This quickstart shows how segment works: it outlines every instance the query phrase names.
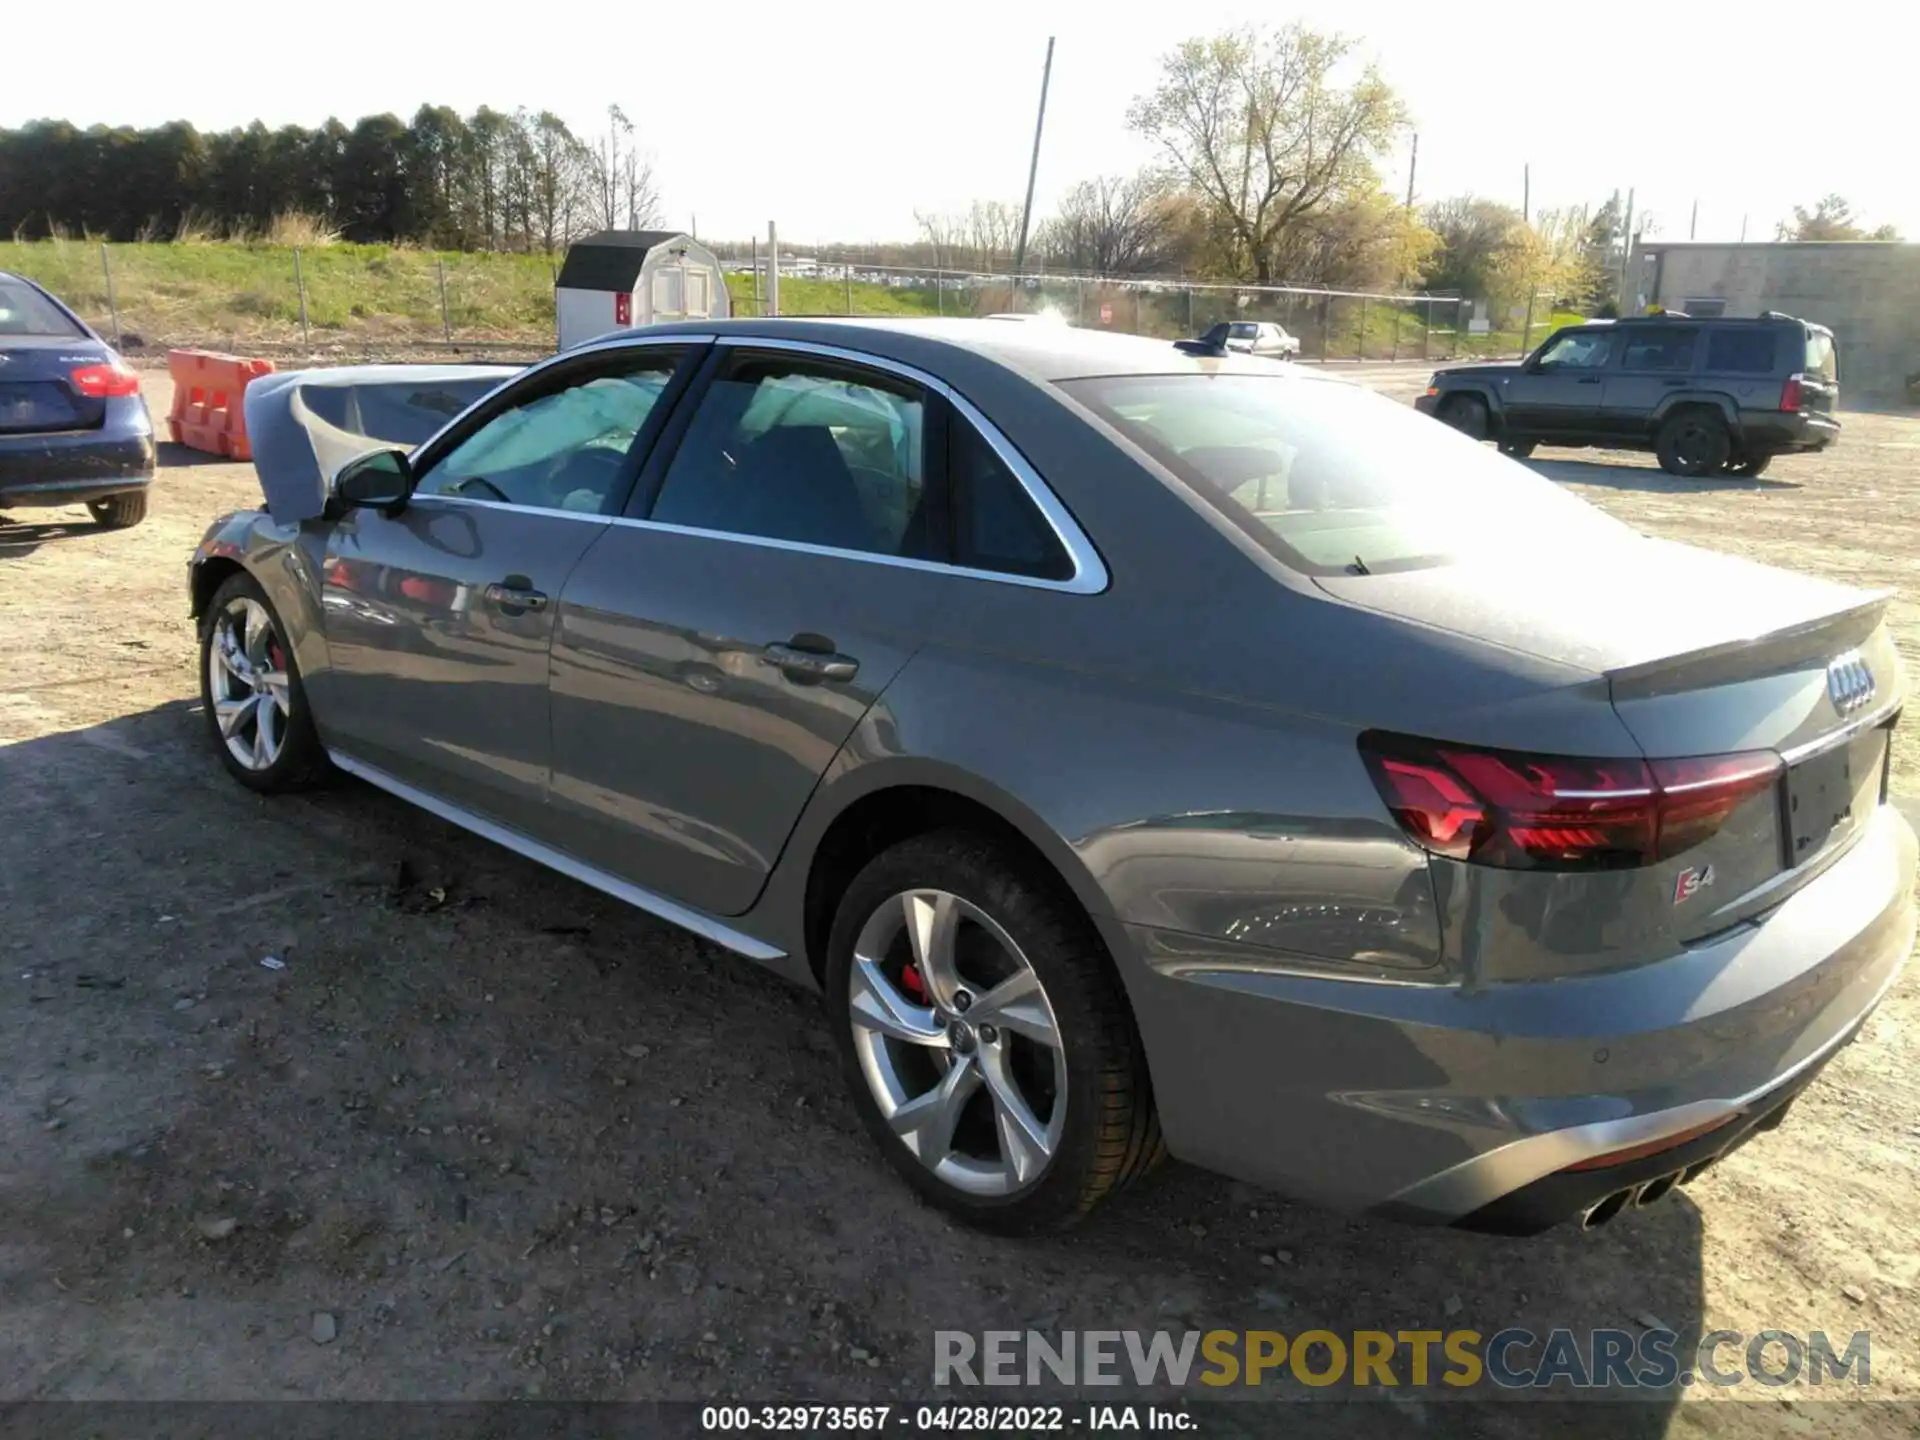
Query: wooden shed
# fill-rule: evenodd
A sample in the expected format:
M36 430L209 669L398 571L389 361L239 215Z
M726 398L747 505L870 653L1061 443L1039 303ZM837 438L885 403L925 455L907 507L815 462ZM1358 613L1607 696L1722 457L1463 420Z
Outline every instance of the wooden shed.
M606 230L579 239L570 246L556 280L556 313L559 349L565 350L616 331L651 323L694 318L726 318L731 312L721 262L708 250L687 234L665 231Z

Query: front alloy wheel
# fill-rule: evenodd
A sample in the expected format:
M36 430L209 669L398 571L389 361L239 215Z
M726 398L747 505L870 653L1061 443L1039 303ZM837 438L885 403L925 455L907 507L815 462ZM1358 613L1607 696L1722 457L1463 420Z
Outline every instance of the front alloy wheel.
M215 617L212 637L206 651L210 707L220 737L234 762L250 772L265 772L280 758L292 713L284 645L276 633L264 604L249 595L236 595Z
M1058 1025L1042 984L1016 942L981 909L944 890L920 889L891 896L872 913L855 943L848 1006L856 1055L873 1100L902 1145L939 1180L973 1196L1005 1196L1038 1179L1058 1149L1067 1110L1067 1073Z
M261 587L250 575L237 571L221 584L206 608L201 628L201 691L208 732L230 774L253 790L269 793L305 787L324 779L331 768L308 711L301 679L286 633Z

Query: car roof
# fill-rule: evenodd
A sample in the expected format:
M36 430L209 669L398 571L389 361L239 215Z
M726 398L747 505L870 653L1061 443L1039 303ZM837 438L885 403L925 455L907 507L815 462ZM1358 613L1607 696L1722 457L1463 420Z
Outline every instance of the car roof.
M1698 316L1680 312L1666 312L1657 314L1632 316L1609 321L1598 320L1585 322L1590 325L1603 324L1628 326L1670 323L1687 323L1744 326L1783 325L1801 325L1814 330L1827 331L1825 326L1781 313L1773 312L1755 316Z
M1240 373L1269 376L1285 373L1320 383L1351 383L1311 371L1285 370L1270 361L1242 355L1193 354L1177 348L1170 340L1047 324L1011 324L984 318L779 317L675 322L621 334L713 334L744 340L752 338L782 339L848 347L906 363L929 363L939 349L965 351L1042 381L1117 375Z

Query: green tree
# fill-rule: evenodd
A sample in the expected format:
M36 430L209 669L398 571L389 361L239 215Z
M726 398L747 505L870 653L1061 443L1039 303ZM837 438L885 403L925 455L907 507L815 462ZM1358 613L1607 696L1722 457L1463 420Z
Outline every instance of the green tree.
M1811 213L1803 206L1794 206L1794 220L1780 222L1776 229L1776 238L1785 241L1813 242L1856 241L1896 242L1901 238L1893 225L1886 224L1869 231L1855 221L1849 202L1837 194L1829 194L1818 201Z
M1178 183L1205 198L1231 242L1235 264L1258 284L1273 283L1283 240L1290 231L1345 196L1379 188L1372 162L1389 147L1405 122L1405 108L1373 67L1366 67L1349 86L1334 78L1351 51L1351 41L1293 25L1265 32L1246 29L1185 41L1162 59L1160 83L1129 110L1130 126L1157 145Z

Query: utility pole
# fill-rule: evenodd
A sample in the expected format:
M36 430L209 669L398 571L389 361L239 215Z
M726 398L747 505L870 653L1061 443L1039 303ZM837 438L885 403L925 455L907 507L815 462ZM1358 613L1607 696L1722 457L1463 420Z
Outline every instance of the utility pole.
M1418 147L1419 137L1416 131L1412 137L1412 148L1409 169L1409 181L1408 185L1406 207L1409 212L1413 208L1415 195L1415 181L1417 173Z
M766 302L766 314L776 317L780 314L779 303L779 284L780 276L776 222L768 221L768 228Z
M1055 42L1055 37L1049 37L1043 70L1043 77L1027 184L1014 263L1015 279L1022 273L1029 232L1034 191L1036 182Z
M1627 282L1633 246L1633 233L1632 226L1635 197L1635 189L1630 186L1622 232L1622 252L1618 288L1619 300L1623 313L1628 302L1627 291Z
M1693 241L1696 237L1698 213L1698 202L1697 198L1693 203L1689 228L1689 242Z
M1530 163L1523 165L1523 223L1530 227L1531 223L1530 194Z
M1740 243L1746 243L1747 234L1748 216L1743 214L1740 237Z

